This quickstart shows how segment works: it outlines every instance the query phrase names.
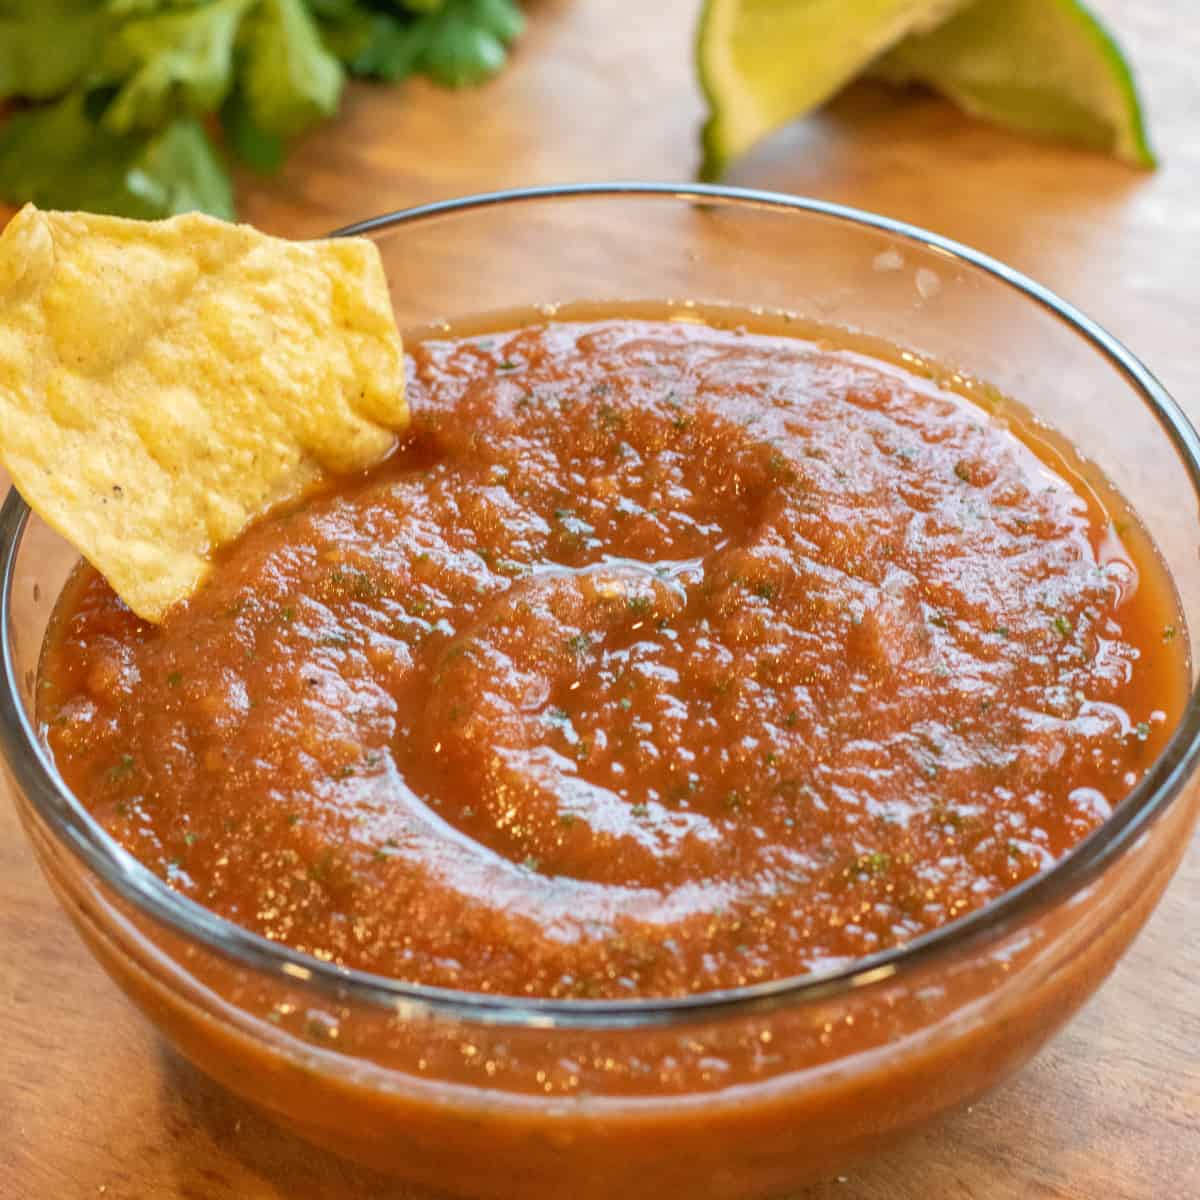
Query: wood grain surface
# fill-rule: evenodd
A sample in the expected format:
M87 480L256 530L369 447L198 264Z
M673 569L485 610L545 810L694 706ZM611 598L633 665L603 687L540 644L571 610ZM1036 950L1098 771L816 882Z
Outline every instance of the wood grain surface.
M1192 414L1200 420L1200 25L1193 0L1098 1L1139 68L1163 169L1140 174L1100 157L1019 139L968 120L935 98L855 86L820 116L780 133L737 167L731 182L817 195L914 221L1006 259L1078 303L1139 352ZM275 1200L398 1200L408 1194L395 1183L358 1170L286 1136L176 1058L123 1000L77 940L39 876L6 796L0 796L0 1200ZM306 140L277 179L241 181L243 216L273 232L306 237L378 211L501 186L616 178L689 179L697 164L696 134L702 111L689 60L695 0L543 0L529 4L531 26L509 71L483 90L447 93L417 82L397 89L351 88L341 120ZM808 1194L804 1200L1182 1200L1200 1196L1200 844L1195 843L1163 904L1118 971L1074 1023L1016 1080L921 1136Z

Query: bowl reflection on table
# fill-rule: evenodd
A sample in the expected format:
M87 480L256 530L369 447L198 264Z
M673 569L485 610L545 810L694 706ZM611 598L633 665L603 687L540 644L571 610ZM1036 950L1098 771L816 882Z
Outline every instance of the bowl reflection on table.
M1200 743L1200 700L1193 696L1171 745L1109 822L1052 869L981 911L908 945L835 972L680 1000L624 1002L540 1001L438 991L340 969L241 930L172 891L112 843L61 784L34 729L35 674L46 623L75 554L12 494L0 515L0 619L3 623L0 735L22 818L46 876L97 958L170 1040L201 1069L313 1141L436 1190L483 1198L620 1197L780 1195L971 1097L1020 1066L1093 992L1146 920L1182 855L1200 803L1191 775ZM402 329L474 312L588 299L617 304L673 299L787 310L806 321L864 331L987 381L1030 406L1099 464L1144 520L1175 579L1189 628L1199 629L1200 447L1174 403L1130 354L1060 301L984 257L905 226L816 202L716 189L632 185L532 191L453 202L366 222L382 253Z

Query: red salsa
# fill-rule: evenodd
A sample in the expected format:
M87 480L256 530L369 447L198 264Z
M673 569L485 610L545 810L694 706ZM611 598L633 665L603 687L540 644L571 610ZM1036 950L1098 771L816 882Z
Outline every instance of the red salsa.
M1152 546L1118 500L1085 483L1072 452L1018 411L842 343L715 323L612 318L534 323L487 334L432 334L410 345L411 431L387 462L360 477L342 478L245 532L197 595L155 627L138 620L92 570L81 570L64 595L45 651L40 712L61 775L115 839L180 891L243 926L331 962L425 983L495 993L587 998L678 995L796 975L899 945L982 906L1054 862L1105 820L1164 746L1184 702L1187 674L1176 597Z

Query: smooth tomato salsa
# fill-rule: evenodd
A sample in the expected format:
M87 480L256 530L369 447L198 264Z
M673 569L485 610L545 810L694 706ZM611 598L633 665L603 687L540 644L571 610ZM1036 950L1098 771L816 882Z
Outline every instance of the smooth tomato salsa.
M1073 454L1014 410L999 411L854 346L692 321L615 319L545 322L480 336L426 336L410 349L411 433L388 461L255 525L225 555L207 585L156 628L137 619L93 571L81 571L64 596L45 652L41 714L60 773L116 839L177 889L241 925L329 961L420 982L496 993L585 998L678 995L800 974L902 944L983 905L1052 863L1107 819L1168 739L1186 694L1185 640L1169 580L1140 528L1077 474Z

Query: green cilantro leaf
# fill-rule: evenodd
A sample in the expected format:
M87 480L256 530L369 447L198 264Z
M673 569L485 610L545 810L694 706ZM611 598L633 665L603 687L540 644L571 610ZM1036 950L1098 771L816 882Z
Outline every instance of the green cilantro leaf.
M201 211L232 221L235 213L232 183L203 126L194 117L177 118L148 143L127 177L129 188L149 207L162 216L191 211Z
M450 87L478 84L493 75L505 64L507 45L521 32L524 22L521 13L510 0L447 0L426 19L425 41L418 68L437 82Z
M525 21L514 0L0 0L0 95L34 103L0 116L0 197L16 203L31 199L45 206L153 218L196 207L226 218L233 215L230 181L200 119L218 113L225 142L240 159L261 170L274 170L282 163L289 140L337 110L345 73L391 82L419 72L451 87L480 82L499 70Z
M45 208L75 208L140 218L157 218L197 208L221 216L232 217L232 187L201 125L192 118L177 118L159 134L115 134L105 129L89 111L83 92L73 91L57 102L15 114L0 126L0 195L14 204L32 201Z
M373 14L359 26L356 43L344 42L348 54L345 60L351 73L360 77L373 78L392 83L398 82L414 72L425 49L426 31L424 22L406 22L387 14Z
M212 0L108 0L105 6L115 16L134 16L145 15L165 10L194 8L199 4L208 3Z
M241 89L237 88L229 95L220 112L223 133L227 143L240 160L256 170L265 173L272 173L280 169L286 155L286 141L281 137L262 128L258 123L248 105Z
M137 127L156 128L180 113L204 114L219 107L232 86L235 40L244 18L257 0L215 0L197 7L166 12L125 22L108 41L91 82L121 86L104 116L105 126L120 134Z
M412 0L392 4L393 12L374 11L339 0L309 0L322 23L322 33L328 47L345 63L352 74L394 82L414 73L425 73L441 84L454 87L482 82L502 67L506 59L506 48L524 28L524 16L511 0Z
M316 25L301 0L260 0L247 25L242 82L246 104L258 128L283 138L293 137L337 110L343 79L342 67L324 46Z
M15 96L36 100L53 98L73 87L93 63L97 46L103 44L112 22L104 7L91 0L0 0L0 98Z

